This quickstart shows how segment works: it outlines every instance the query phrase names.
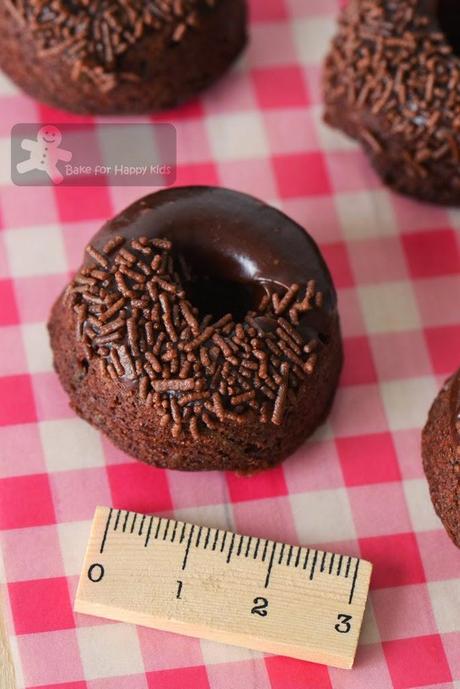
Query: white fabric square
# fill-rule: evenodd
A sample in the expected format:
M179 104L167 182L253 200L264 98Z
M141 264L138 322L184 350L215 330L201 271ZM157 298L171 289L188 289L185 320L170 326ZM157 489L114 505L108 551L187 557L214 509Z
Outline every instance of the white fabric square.
M53 370L52 357L52 353L49 342L49 338L47 328L45 322L39 323L26 323L21 325L24 345L26 353L28 369L30 373L48 372Z
M0 94L3 98L3 96L16 95L18 92L18 87L2 72L0 72Z
M368 601L365 608L362 625L362 628L359 640L359 644L373 644L381 641L380 634L377 625L371 599Z
M299 540L302 545L308 545L316 543L350 540L356 538L356 532L346 489L340 488L335 490L326 490L304 493L290 496L290 501Z
M11 142L9 138L0 138L0 185L6 185L11 184ZM0 81L2 76L0 71Z
M204 663L206 665L235 662L240 662L257 659L263 657L263 653L244 648L211 641L202 639L200 642Z
M269 152L269 147L262 118L257 112L242 112L222 115L211 115L206 118L206 123L213 155L220 161L225 161L249 159L267 156Z
M81 572L83 562L91 527L91 520L83 520L85 521L61 523L57 525L58 534L65 575L68 576L79 576Z
M405 429L422 428L427 418L428 411L437 391L437 387L433 378L428 377L386 382L380 385L381 393L390 428L392 431Z
M390 332L400 332L420 328L420 318L412 287L409 282L402 281L375 285L360 286L357 290L361 303L364 319L369 333ZM394 356L398 357L398 352L394 351Z
M132 625L115 623L106 625L99 625L95 627L82 627L77 629L77 635L85 677L89 680L107 677L114 677L145 672L136 627Z
M458 632L460 623L460 579L432 582L428 584L429 591L432 605L438 629L440 633Z
M428 484L425 478L404 480L403 487L411 519L413 530L416 532L435 530L441 528L441 523L434 510L429 492Z
M49 471L59 471L104 466L104 456L99 433L87 423L77 418L70 419L43 421L39 424L40 432L46 463Z
M233 530L234 526L233 511L231 504L219 504L203 506L196 506L191 508L177 509L174 513L174 518L179 521L184 521L208 527L229 530Z
M366 239L383 236L394 236L397 232L397 224L390 196L386 190L378 190L372 191L368 190L360 192L342 192L335 195L334 200L345 238L349 240L358 239Z
M4 237L12 274L16 277L23 277L39 275L46 275L66 272L68 268L62 236L60 229L54 226L38 226L29 228L22 228L11 230L5 230Z
M324 107L322 103L321 105L310 106L310 111L313 119L316 131L320 140L322 149L328 151L358 150L359 145L356 141L339 130L330 126L324 122Z
M334 16L307 17L296 21L293 25L293 31L296 48L300 61L307 64L316 64L321 63L329 49L329 44L337 29L336 21Z

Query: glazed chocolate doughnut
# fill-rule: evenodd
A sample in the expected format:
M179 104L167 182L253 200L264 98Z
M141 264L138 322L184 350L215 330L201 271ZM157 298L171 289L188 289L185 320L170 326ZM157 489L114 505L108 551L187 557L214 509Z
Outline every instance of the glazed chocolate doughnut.
M93 3L86 0L55 0L51 3L34 0L0 0L0 68L27 93L39 100L60 108L79 113L114 114L142 113L173 106L189 98L219 78L241 51L246 41L246 0L99 0Z
M445 384L432 405L422 436L422 451L424 468L429 484L432 501L436 512L440 518L448 534L455 544L460 548L460 369Z
M77 413L104 432L128 454L154 465L178 469L231 469L250 473L280 462L323 422L331 404L341 368L342 350L336 296L329 272L314 242L304 230L285 215L250 196L220 188L186 187L166 190L142 198L103 226L87 247L83 266L53 307L49 324L55 367Z
M460 204L460 60L455 51L460 52L460 6L457 0L351 0L340 16L339 29L326 60L324 73L325 121L342 130L359 141L367 152L374 167L386 183L398 191L428 201L446 204Z

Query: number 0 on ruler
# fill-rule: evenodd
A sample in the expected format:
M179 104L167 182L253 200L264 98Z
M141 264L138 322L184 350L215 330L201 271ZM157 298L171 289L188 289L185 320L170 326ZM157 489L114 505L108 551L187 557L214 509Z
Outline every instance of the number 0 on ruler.
M75 611L283 655L344 668L352 668L367 597L372 565L360 559L233 533L226 531L120 510L97 507L75 601Z

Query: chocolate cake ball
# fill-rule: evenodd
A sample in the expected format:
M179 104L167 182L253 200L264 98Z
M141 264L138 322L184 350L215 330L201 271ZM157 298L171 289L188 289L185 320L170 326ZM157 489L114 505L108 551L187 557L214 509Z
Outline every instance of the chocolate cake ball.
M39 0L1 0L0 5L0 68L27 93L39 100L60 108L79 113L110 114L142 113L173 106L191 97L220 77L241 51L246 41L246 0L100 0L93 2L86 0L54 0L50 3Z
M324 75L325 121L359 141L367 153L374 167L386 183L398 191L427 201L445 204L460 204L460 3L456 0L351 0L340 15L339 28L326 61Z
M249 474L278 463L291 453L323 421L331 405L342 364L342 349L336 295L328 270L312 238L286 215L245 194L211 187L185 187L161 191L139 200L102 227L87 247L81 268L52 308L49 325L55 368L76 412L99 429L128 454L151 464L176 469L229 469Z
M430 491L434 507L448 534L455 544L460 548L460 369L446 382L432 405L422 436L422 449L424 469L429 483Z

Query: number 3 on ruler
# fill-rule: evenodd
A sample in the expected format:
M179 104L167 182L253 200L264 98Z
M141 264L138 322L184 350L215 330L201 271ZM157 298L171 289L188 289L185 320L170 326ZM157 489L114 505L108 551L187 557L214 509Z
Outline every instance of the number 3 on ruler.
M347 633L351 630L351 626L350 621L352 620L352 616L344 614L338 614L337 617L338 622L334 627L337 632L342 633Z

